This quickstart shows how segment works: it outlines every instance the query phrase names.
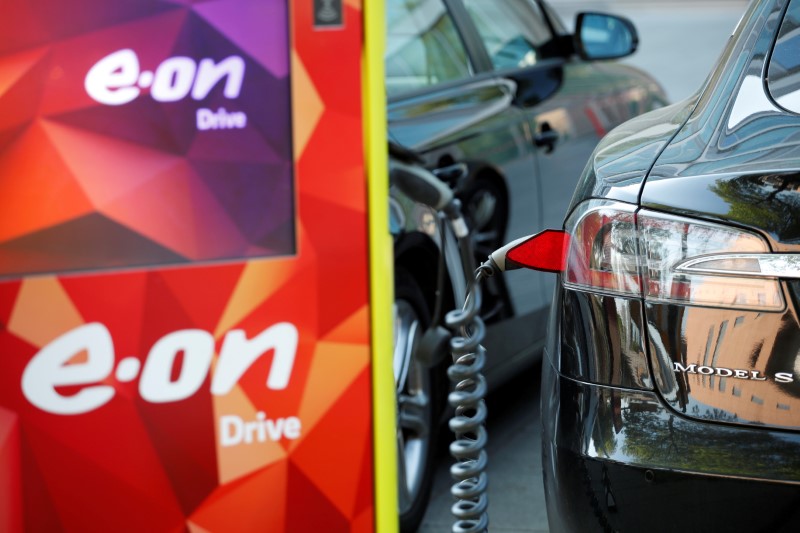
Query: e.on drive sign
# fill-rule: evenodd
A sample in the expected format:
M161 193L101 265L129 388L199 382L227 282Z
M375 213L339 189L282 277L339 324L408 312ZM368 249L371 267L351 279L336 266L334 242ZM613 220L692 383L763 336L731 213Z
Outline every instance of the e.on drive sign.
M320 31L314 27L313 3L283 0L188 2L160 0L0 2L0 26L0 301L0 531L193 531L374 531L375 521L367 201L362 139L362 49L361 2L346 2L341 26Z
M229 99L235 99L239 97L243 83L246 64L241 56L232 55L217 62L212 58L204 58L196 62L193 58L184 56L170 57L161 62L154 72L141 70L138 56L133 49L123 49L111 53L92 66L85 78L85 90L97 102L108 105L121 105L133 102L141 93L142 89L150 88L150 94L153 99L160 102L172 102L181 100L190 96L193 100L201 101L208 97L214 87L218 84L223 84L222 94Z
M138 392L143 401L151 403L179 402L197 393L208 378L216 343L211 333L198 329L182 330L170 333L159 339L149 351L143 365L138 357L132 356L120 360L116 366L113 341L107 328L99 323L90 323L71 330L51 342L34 355L23 371L21 384L23 393L29 402L46 412L63 415L80 415L102 407L114 398L117 389L102 382L112 379L122 382L132 382L138 377ZM265 384L267 389L278 390L286 389L292 374L298 342L298 332L295 326L284 322L269 327L250 340L242 330L231 330L225 334L213 376L210 380L210 393L215 396L226 396L259 358L271 352L272 358ZM269 419L263 411L258 411L255 420L247 421L234 414L219 416L218 438L222 447L258 442L299 439L302 425L297 416ZM79 387L77 392L67 395L58 390L65 386ZM181 355L185 358L176 373L176 366ZM82 354L82 361L69 363Z
M142 70L136 52L131 49L123 49L111 53L92 66L85 78L85 88L88 95L101 104L116 106L130 103L140 96L143 90L149 89L151 98L159 102L176 102L189 97L196 101L205 101L217 85L221 85L222 96L230 100L236 100L240 95L244 79L246 63L241 56L231 55L217 62L212 58L203 58L196 62L192 57L178 56L165 59L154 71ZM227 111L223 106L215 110L200 106L196 112L196 127L201 131L212 129L244 129L247 125L247 115L245 111Z
M90 323L71 330L54 340L37 352L27 365L22 375L22 389L25 396L32 404L49 413L67 415L83 414L98 408L110 401L116 392L113 386L105 384L91 385L114 377L121 382L131 382L139 376L138 392L144 401L152 403L177 402L198 392L208 376L215 348L215 341L211 333L198 329L189 329L172 332L159 339L149 351L143 366L139 358L132 356L122 359L116 367L113 341L107 328L101 323ZM265 387L275 390L285 389L289 383L294 363L298 339L297 329L291 323L279 323L268 328L252 339L247 339L243 330L232 330L225 335L210 388L211 395L227 395L246 371L268 351L274 352ZM82 386L79 391L69 395L60 394L58 386ZM79 354L86 355L81 363L67 364ZM184 361L173 378L178 358L182 353Z

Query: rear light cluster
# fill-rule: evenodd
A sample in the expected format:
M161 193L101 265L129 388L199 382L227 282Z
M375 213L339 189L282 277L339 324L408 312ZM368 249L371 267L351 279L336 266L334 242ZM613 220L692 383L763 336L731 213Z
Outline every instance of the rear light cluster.
M767 311L780 311L785 307L781 287L777 279L760 277L757 258L770 251L765 240L756 234L730 227L644 210L636 211L635 206L605 201L590 201L579 206L566 222L565 230L571 237L564 269L563 282L566 287L612 294L641 297L648 301Z

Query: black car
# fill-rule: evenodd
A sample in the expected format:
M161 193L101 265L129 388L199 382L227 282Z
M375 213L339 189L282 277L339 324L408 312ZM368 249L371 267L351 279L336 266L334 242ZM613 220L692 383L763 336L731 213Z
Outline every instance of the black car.
M652 78L631 67L605 60L631 55L637 44L637 34L628 20L596 13L578 15L576 35L569 34L544 1L534 0L387 0L386 86L388 98L388 130L390 141L419 156L421 164L438 173L455 191L462 203L479 258L509 240L561 222L583 165L602 136L624 120L667 104L662 90ZM432 471L433 447L447 384L440 367L428 370L414 356L419 338L427 327L439 325L444 311L463 301L465 288L459 254L450 235L440 233L437 212L414 203L393 187L390 214L395 243L395 372L397 380L400 511L402 530L414 530L425 509ZM553 281L543 274L531 282L531 273L494 279L484 289L482 316L488 325L485 343L491 354L487 376L493 387L540 357ZM442 284L437 276L441 256L447 257Z
M550 267L561 271L553 299L542 379L543 463L550 531L797 531L800 518L800 143L800 0L760 0L751 3L702 90L690 99L631 120L610 133L597 148L582 175L564 225L569 243L562 266L555 257ZM518 247L517 257L537 258L536 238Z

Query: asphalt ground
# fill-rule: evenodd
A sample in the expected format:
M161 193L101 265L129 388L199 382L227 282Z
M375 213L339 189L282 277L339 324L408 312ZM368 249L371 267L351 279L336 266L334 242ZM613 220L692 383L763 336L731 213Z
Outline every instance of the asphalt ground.
M578 11L601 11L623 15L632 20L640 35L639 52L623 62L646 70L661 83L672 102L689 96L699 89L710 72L748 3L744 0L586 0L549 0L569 28ZM489 466L489 518L491 532L540 533L548 531L542 480L539 399L540 366L523 373L488 398ZM436 473L430 504L420 529L421 533L439 533L450 531L453 520L450 510L453 500L449 493L451 482L449 466L453 462L446 451L447 442L441 442L440 463ZM451 436L445 429L443 441L448 441Z
M516 377L505 386L489 395L487 399L488 417L487 421L488 441L489 509L490 532L543 533L548 531L541 466L540 420L539 413L539 386L542 366L536 365ZM441 442L439 447L440 461L432 491L432 497L421 528L420 533L440 533L450 531L454 519L449 508L454 501L449 492L452 481L449 474L449 467L454 462L447 452L447 442ZM450 435L446 429L443 441L449 441Z

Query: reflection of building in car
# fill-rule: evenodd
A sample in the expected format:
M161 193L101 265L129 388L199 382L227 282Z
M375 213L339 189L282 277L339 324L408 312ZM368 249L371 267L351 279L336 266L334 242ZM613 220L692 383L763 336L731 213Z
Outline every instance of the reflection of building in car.
M800 409L800 398L785 395L784 387L800 378L800 374L794 366L771 372L767 370L771 357L785 348L772 333L781 329L782 315L777 313L766 313L756 318L750 313L720 310L714 317L708 316L709 312L700 312L696 319L692 308L685 311L686 331L686 364L673 365L673 370L682 375L684 393L680 401L688 408L692 410L692 403L717 406L721 413L726 412L732 421L765 423L769 425L790 426L796 423L797 413ZM748 365L742 365L741 352L754 354Z
M385 66L390 140L416 152L431 170L465 162L467 171L440 174L461 199L480 260L506 241L561 222L582 167L603 134L625 120L665 104L663 92L650 77L630 67L591 59L626 56L636 48L636 32L627 20L598 14L581 18L576 35L570 35L544 1L535 0L387 0L387 37ZM438 261L442 250L448 259L440 298L449 306L463 298L464 284L452 238L442 243L429 225L434 213L416 219L402 194L393 189L393 207L402 207L392 222L395 238L396 291L398 295L396 343L413 343L419 329L442 320L436 305ZM488 326L485 344L490 354L487 376L493 387L540 357L553 281L546 275L511 273L489 280L484 291L482 315ZM413 360L402 362L414 352L396 344L399 424L401 527L413 530L424 512L429 487L433 444L440 429L436 421L445 387L438 368L425 380ZM628 46L612 49L601 44L603 39Z

